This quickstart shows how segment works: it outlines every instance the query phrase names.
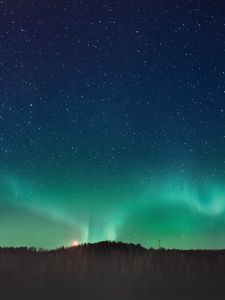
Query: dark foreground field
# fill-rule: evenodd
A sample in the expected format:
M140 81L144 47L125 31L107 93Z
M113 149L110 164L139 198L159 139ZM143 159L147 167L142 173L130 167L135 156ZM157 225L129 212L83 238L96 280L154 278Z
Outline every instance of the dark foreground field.
M168 299L225 299L225 251L191 251L159 250L148 250L138 246L116 243L103 243L84 245L67 249L60 249L53 251L37 251L33 249L20 248L16 249L10 248L0 248L0 299L4 300L11 299L98 299L112 300L139 299L151 299L155 300Z

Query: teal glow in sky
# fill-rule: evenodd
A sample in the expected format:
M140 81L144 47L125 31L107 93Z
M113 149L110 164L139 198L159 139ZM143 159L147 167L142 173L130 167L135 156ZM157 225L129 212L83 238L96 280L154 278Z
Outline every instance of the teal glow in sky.
M81 243L109 240L140 243L147 247L158 247L159 239L162 246L172 248L225 248L225 61L224 4L219 4L215 1L189 1L185 3L175 0L173 6L167 0L153 1L102 1L62 1L46 2L34 1L0 1L0 10L3 14L0 20L0 246L34 246L48 248L71 245L75 239Z
M68 185L46 186L38 185L30 180L8 174L3 174L1 184L2 191L1 212L1 228L0 237L2 246L21 245L31 245L47 247L56 247L62 245L70 245L74 239L82 243L106 240L121 240L129 242L141 243L148 247L152 246L157 247L159 238L164 247L195 248L207 248L224 247L224 243L225 189L223 185L208 183L195 183L180 177L160 178L154 181L145 179L145 183L134 179L121 183L115 179L107 183L103 179L99 182L91 183L77 182L75 179L73 184Z

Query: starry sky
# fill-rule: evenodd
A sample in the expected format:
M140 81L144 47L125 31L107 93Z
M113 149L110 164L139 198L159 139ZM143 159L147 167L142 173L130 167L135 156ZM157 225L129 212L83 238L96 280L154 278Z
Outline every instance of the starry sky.
M71 245L74 240L84 243L108 240L140 243L147 247L158 247L159 239L163 247L184 249L215 248L225 248L225 30L224 1L195 0L129 0L78 0L31 1L19 0L0 0L0 246L32 246L48 248Z

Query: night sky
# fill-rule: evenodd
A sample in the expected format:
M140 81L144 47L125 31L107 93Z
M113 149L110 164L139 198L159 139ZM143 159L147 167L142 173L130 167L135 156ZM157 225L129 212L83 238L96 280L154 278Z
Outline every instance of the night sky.
M0 246L32 246L48 248L71 245L74 240L84 243L110 240L139 243L147 247L158 247L158 239L162 246L172 248L225 248L225 7L224 1L138 0L101 1L97 0L59 0L49 1L1 0L0 5Z

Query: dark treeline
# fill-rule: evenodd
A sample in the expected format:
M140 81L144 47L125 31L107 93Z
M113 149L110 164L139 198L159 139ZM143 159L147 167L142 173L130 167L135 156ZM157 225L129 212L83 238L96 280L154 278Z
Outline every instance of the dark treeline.
M50 251L22 248L0 248L0 299L87 299L123 300L128 299L151 299L155 300L168 299L225 299L225 251L189 251L167 250L163 249L157 250L143 248L139 245L103 242L95 244L89 244L71 248L62 248Z

